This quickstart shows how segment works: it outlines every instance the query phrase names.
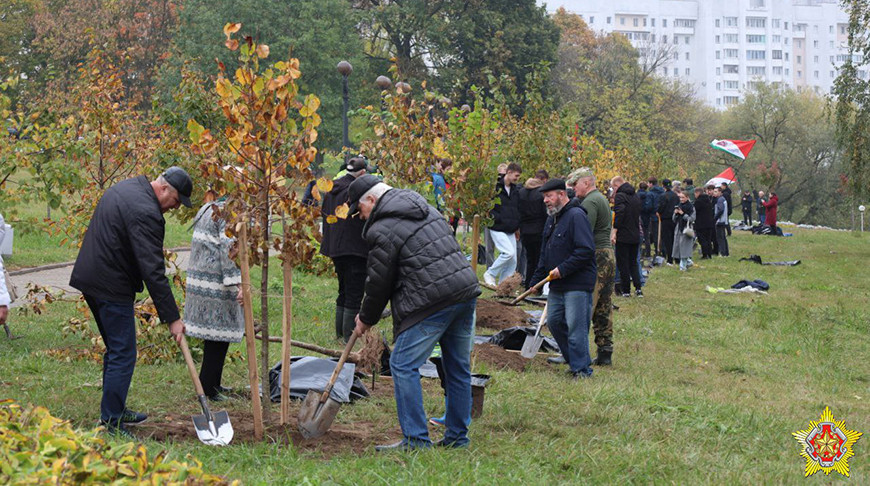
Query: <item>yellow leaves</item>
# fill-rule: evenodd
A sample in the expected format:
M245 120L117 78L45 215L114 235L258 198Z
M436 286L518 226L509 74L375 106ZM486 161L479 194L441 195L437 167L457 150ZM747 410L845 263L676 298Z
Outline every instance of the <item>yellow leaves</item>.
M205 132L205 128L193 119L190 119L187 124L187 127L190 139L193 144L198 145L202 138L203 133Z
M268 45L263 44L259 44L256 48L256 53L259 58L263 59L268 57L269 55L270 50Z
M239 41L235 39L228 39L225 41L225 45L229 50L233 51L236 51L239 47Z
M332 189L334 184L332 180L325 178L319 178L316 182L316 186L319 191L324 192L330 192Z
M348 217L349 209L349 207L347 203L345 203L335 208L335 214L338 218L345 219Z
M223 29L224 34L228 37L226 38L228 38L233 34L239 31L241 27L241 23L226 23Z
M251 70L245 67L241 67L236 70L235 74L235 78L238 83L243 86L249 85L253 80L253 74Z
M449 154L442 139L441 138L437 138L433 140L432 153L435 157L442 159L449 158Z
M328 215L326 219L326 222L329 224L335 224L338 220L336 216L334 215Z
M232 86L231 82L227 79L221 76L217 80L215 84L215 90L220 97L225 99L233 97L232 90Z
M320 107L320 101L318 97L310 93L306 98L303 107L299 111L300 115L304 117L310 117L316 114L317 109Z

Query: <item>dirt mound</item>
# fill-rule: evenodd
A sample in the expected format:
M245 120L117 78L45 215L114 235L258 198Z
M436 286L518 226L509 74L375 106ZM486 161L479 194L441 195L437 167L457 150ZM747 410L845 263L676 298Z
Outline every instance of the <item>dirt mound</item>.
M292 444L298 451L315 452L328 457L338 454L350 452L360 454L372 448L375 444L392 443L402 438L401 428L397 427L386 429L380 424L369 422L357 422L346 424L334 423L328 433L317 439L304 439L297 429L296 411L291 413L290 424L283 426L276 424L265 428L265 441L282 444ZM158 441L192 442L198 440L191 420L167 416L164 422L147 422L130 429L139 437L152 439ZM231 419L234 432L233 443L255 443L253 431L253 418L248 414L234 413Z
M515 273L499 283L495 292L495 296L511 297L515 297L520 289L522 284L522 277L519 273Z
M473 347L472 354L472 362L484 362L496 369L502 370L507 369L522 372L529 361L521 356L521 354L505 350L499 346L491 344L486 343L482 344L477 344Z
M501 330L512 327L527 325L529 316L522 308L513 306L505 305L493 300L483 299L478 299L477 304L476 326L484 328L497 330Z

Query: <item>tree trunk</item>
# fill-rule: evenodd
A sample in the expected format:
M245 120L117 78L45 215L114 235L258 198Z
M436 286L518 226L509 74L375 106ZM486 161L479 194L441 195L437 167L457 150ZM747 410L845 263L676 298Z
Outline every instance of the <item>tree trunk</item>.
M264 199L264 206L262 214L262 248L263 253L261 287L261 332L264 339L263 345L261 348L261 374L263 377L263 392L264 400L262 400L263 419L266 424L271 422L270 412L271 398L270 400L269 373L270 367L268 339L269 335L268 294L269 245L270 235L270 215L268 199L268 192L266 192Z
M260 395L257 391L259 387L259 378L257 372L257 362L251 291L250 270L247 239L247 218L243 217L240 232L240 253L239 251L242 283L243 309L245 328L245 338L247 357L249 383L251 387L252 407L254 422L254 436L256 440L263 440L263 421ZM268 346L268 342L263 342L262 347Z
M289 395L290 385L290 368L291 346L292 324L292 275L293 269L289 259L286 254L283 263L283 279L284 283L283 302L282 358L280 397L281 399L281 414L280 421L281 425L285 425L289 423L290 409Z
M471 265L476 277L477 273L478 258L479 244L479 235L480 216L475 214L473 218L472 229L472 239L471 243L472 247L471 256Z

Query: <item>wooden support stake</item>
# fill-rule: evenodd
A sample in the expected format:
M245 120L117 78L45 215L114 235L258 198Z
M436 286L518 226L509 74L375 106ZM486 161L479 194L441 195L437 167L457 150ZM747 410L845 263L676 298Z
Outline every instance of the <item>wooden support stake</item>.
M477 273L479 240L480 233L479 235L480 215L474 215L473 219L472 228L472 252L471 265L476 277Z
M292 322L292 275L293 269L288 257L285 255L282 266L283 270L284 289L283 296L283 316L282 347L282 359L280 396L281 402L280 422L283 426L289 423L290 413L290 401L289 397L290 383L290 369Z
M247 217L242 217L239 230L239 250L242 284L243 310L245 325L245 335L248 371L248 376L251 388L252 405L254 425L254 436L256 440L262 440L264 436L263 419L262 413L259 380L257 368L257 357L251 293L251 287L247 232Z

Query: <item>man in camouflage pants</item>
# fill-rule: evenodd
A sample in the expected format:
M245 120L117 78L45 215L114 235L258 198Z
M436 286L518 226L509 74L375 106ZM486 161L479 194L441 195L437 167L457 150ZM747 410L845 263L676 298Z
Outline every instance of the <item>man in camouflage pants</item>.
M612 224L612 212L607 198L597 190L594 172L588 168L581 168L574 171L568 176L566 183L574 188L576 195L585 210L593 232L597 270L597 280L593 298L592 324L597 348L597 356L591 364L599 366L611 365L613 346L612 303L616 265L614 252L610 239Z

